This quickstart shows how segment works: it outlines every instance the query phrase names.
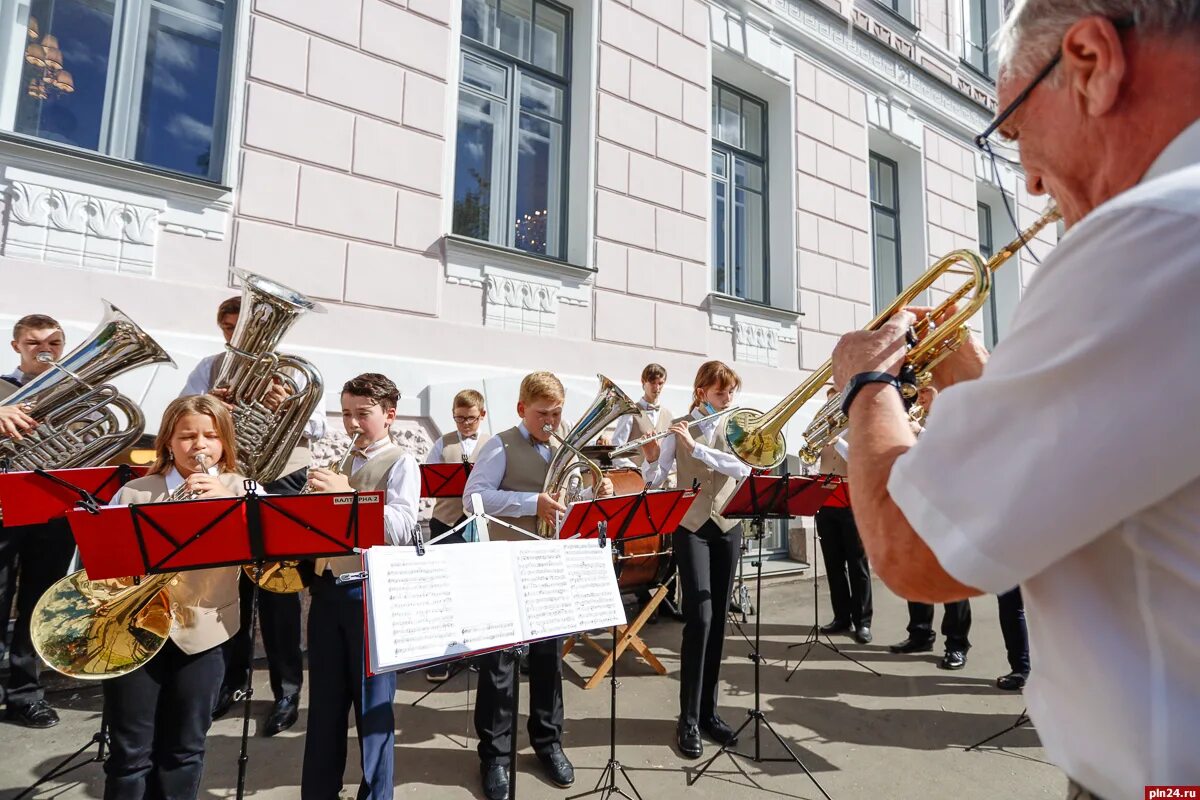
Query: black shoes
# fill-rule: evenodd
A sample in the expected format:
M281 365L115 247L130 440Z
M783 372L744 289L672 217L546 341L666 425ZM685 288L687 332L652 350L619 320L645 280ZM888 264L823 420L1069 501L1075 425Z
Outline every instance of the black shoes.
M706 734L715 742L720 745L732 745L737 743L737 737L733 729L715 713L713 715L701 721L700 728Z
M568 788L574 784L575 776L572 764L566 756L560 744L555 743L548 751L537 754L542 765L546 776L554 785L560 788Z
M427 682L438 684L445 682L450 676L449 664L440 664L432 667L427 670L425 674Z
M509 776L508 765L495 762L485 762L480 765L483 792L486 800L509 800Z
M293 726L298 718L299 694L293 694L276 701L264 727L264 736L271 737Z
M944 656L938 664L939 668L946 670L959 670L966 666L966 656L965 652L957 650L947 650Z
M916 639L911 636L898 644L889 645L889 649L892 653L903 654L908 654L930 652L933 650L934 641L932 638L926 639Z
M238 690L234 688L222 685L219 694L213 709L212 718L215 720L224 716L230 709L235 701L235 695Z
M844 633L851 631L853 627L850 621L846 620L845 621L836 619L828 623L819 627L819 632L828 635Z
M8 704L5 716L6 720L17 723L26 727L37 729L46 729L59 724L60 720L55 710L44 699L30 703L18 705Z
M860 644L868 644L873 640L873 636L870 627L866 625L861 625L855 629L853 639Z
M677 745L682 756L689 759L699 759L703 754L703 745L700 736L699 727L695 725L687 725L680 723L677 728Z
M1028 676L1024 673L1015 671L1003 676L998 677L996 681L996 685L999 689L1009 691L1018 691L1023 690Z

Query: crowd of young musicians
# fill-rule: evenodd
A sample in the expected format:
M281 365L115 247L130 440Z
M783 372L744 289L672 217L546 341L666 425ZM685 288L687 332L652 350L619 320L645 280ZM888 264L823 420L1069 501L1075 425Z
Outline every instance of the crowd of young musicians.
M652 363L643 370L639 414L623 417L612 437L614 445L669 431L675 434L644 445L632 458L649 488L661 487L674 475L680 485L698 486L698 497L670 540L681 593L681 674L676 744L682 757L693 759L703 754L702 735L719 744L734 742L733 731L717 712L724 632L741 544L741 525L718 513L749 468L731 453L717 415L732 405L742 380L728 365L709 360L695 374L688 413L677 417L659 404L667 376L665 368ZM143 668L104 682L104 702L113 752L106 764L106 799L195 798L200 787L206 733L213 719L226 713L245 684L253 644L249 623L249 581L242 570L234 567L184 572L167 589L176 613L168 644ZM362 583L337 583L337 576L360 569L358 556L317 560L308 587L312 602L308 620L309 713L301 781L303 800L332 800L340 795L348 752L348 714L354 711L362 778L357 797L375 800L393 797L395 672L368 676L364 667ZM565 507L542 488L559 441L547 431L563 429L564 386L551 372L534 372L521 382L515 424L490 437L480 429L488 413L482 394L468 388L454 396L452 413L456 428L435 442L428 461L473 464L463 497L480 496L485 512L533 533L540 518L552 521ZM340 394L342 421L352 443L342 470L310 467L310 442L326 434L323 414L314 414L280 479L261 488L264 493L365 490L384 491L386 536L392 544L411 543L419 534L420 475L415 459L389 439L400 392L387 376L368 372L345 383ZM185 484L193 497L234 496L241 491L231 413L216 385L220 358L212 356L198 363L181 395L163 413L150 474L124 486L114 505L164 500ZM29 643L29 612L42 591L65 572L71 556L70 532L51 525L38 530L5 528L0 539L0 603L7 619L17 568L22 571L10 657L7 717L32 728L51 727L59 720L41 693L36 655ZM508 758L515 725L510 703L520 667L506 652L477 658L479 685L475 716L483 797L501 800L509 795ZM835 618L824 630L870 639L869 571L849 510L834 510L817 518L829 571ZM565 789L576 780L564 748L561 640L535 642L529 650L529 740L549 781ZM274 704L262 732L271 737L297 721L302 675L299 594L260 593L260 612ZM35 314L19 321L12 337L21 365L0 381L0 397L9 394L61 356L66 338L55 320ZM429 522L431 538L449 532L467 518L462 500L439 499ZM18 436L34 423L20 408L0 406L0 435ZM228 342L241 311L236 297L221 304L216 319ZM822 469L839 472L832 448ZM426 673L431 682L446 679L444 667ZM607 480L597 487L600 497L613 491ZM465 544L460 532L440 543Z

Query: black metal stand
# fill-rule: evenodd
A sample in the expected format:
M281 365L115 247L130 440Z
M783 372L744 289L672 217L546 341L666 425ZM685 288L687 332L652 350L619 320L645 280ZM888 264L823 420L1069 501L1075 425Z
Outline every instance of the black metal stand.
M259 598L261 589L259 583L265 563L261 559L255 563L255 575L253 581L249 624L251 651L247 669L245 688L234 698L243 703L243 721L238 762L238 772L236 796L238 800L242 800L245 793L245 783L249 759L248 750L249 731L251 716L251 704L253 692L254 656L253 650L255 638L255 631L258 619ZM248 508L256 508L252 503Z
M966 752L978 749L983 745L1000 737L1027 724L1031 724L1030 716L1029 718L1027 708L1022 710L1013 724L1006 728L966 748Z
M819 598L818 587L819 583L816 573L816 553L814 553L813 600L813 624L804 641L790 645L786 648L786 652L797 647L806 647L805 651L797 663L788 673L785 682L789 681L804 662L810 653L813 646L818 645L824 647L851 662L875 675L880 676L878 672L837 647L828 634L824 634L826 641L821 641L822 634L820 630L819 615ZM820 533L815 533L814 538L815 543L819 549Z
M468 694L470 691L470 659L461 659L450 664L448 670L448 675L445 680L435 684L413 701L410 705L415 707L431 695L444 687L459 674L465 672L468 674Z
M508 650L513 662L513 685L511 714L509 779L509 800L516 800L518 736L517 732L520 704L520 661L529 648L524 644L518 644Z
M739 556L737 575L733 595L737 601L737 610L731 607L727 615L727 621L733 628L748 644L753 645L743 626L748 624L748 616L747 607L751 607L749 613L753 613L749 587L745 584L744 573L744 557L748 550L748 546L744 536Z
M759 532L756 566L756 595L755 604L758 612L755 616L755 634L752 652L749 657L754 665L754 707L747 712L747 718L734 733L735 741L752 722L754 726L754 755L733 749L732 743L726 743L693 775L688 776L687 785L693 785L723 753L749 759L756 763L771 762L793 762L799 766L827 800L832 800L813 774L777 731L773 727L761 709L760 670L762 659L760 654L762 609L761 600L762 556L762 534L766 517L758 517L753 520ZM787 757L764 757L761 753L761 731L763 726L787 752Z
M102 763L107 759L108 736L106 719L102 716L100 729L92 737L89 741L57 764L19 794L15 796L12 800L20 800L33 793L42 785L92 763ZM94 745L98 745L97 753L83 761L71 764Z

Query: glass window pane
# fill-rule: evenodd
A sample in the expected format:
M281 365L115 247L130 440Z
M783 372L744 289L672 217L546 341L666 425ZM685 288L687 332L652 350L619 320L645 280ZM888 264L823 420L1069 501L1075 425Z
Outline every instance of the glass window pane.
M759 193L735 189L733 266L734 294L745 299L762 300L762 277L765 257L763 199Z
M727 214L727 185L723 181L714 179L712 183L713 197L712 232L712 255L714 267L714 290L718 292L728 292L726 281L727 262L726 258Z
M496 8L497 0L463 0L462 13L463 36L494 46L496 33Z
M497 101L481 98L464 91L460 93L458 108L457 141L452 229L454 233L494 242L493 235L502 236L503 231L495 231L491 220L499 210L492 207L500 196L501 186L495 186L504 152L506 107Z
M718 140L735 147L742 147L741 128L740 98L735 94L721 89L719 95L718 121L715 130L715 135Z
M994 245L992 237L991 211L990 207L984 204L978 204L977 208L980 251L984 257L989 258L994 254Z
M726 175L726 156L720 151L714 150L712 153L712 170L714 177L724 178Z
M114 3L109 0L33 0L30 9L30 26L36 22L38 38L25 38L26 56L15 78L21 84L13 127L16 132L93 150L100 148L102 118L105 105L113 29Z
M565 66L565 52L567 32L567 16L561 12L540 3L536 8L533 50L533 64L558 74L563 74Z
M764 108L757 103L745 99L742 104L742 114L744 126L744 149L758 156L764 155L763 148L763 124Z
M476 88L502 99L507 97L507 70L501 67L470 56L464 56L463 67L462 83Z
M499 49L517 58L527 61L531 61L532 0L502 0L500 5L499 24L500 33Z
M562 125L521 113L517 159L514 247L525 251L560 257L561 200L563 187L563 136Z
M199 23L157 7L151 10L142 85L136 154L137 161L192 174L209 175L214 123L222 92L219 83L221 58L223 2L188 2L189 10L203 6L210 23Z
M892 239L896 238L895 220L891 215L878 212L875 215L875 231L876 235Z
M521 85L521 94L520 103L522 109L558 119L562 119L564 94L561 89L523 73L520 77Z
M760 165L752 163L740 158L734 157L735 185L741 188L749 189L756 192L763 192L763 171Z
M890 163L880 161L878 168L878 203L891 210L895 210L895 176L894 169Z

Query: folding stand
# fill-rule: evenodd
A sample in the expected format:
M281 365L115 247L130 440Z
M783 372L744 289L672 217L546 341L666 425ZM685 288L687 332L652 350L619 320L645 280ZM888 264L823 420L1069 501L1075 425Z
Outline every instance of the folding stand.
M1015 722L1008 727L966 748L964 752L969 752L975 750L1007 733L1017 729L1027 724L1032 724L1026 707L1018 716Z
M737 610L731 607L727 615L727 621L746 643L753 647L753 643L742 626L748 624L747 606L751 607L749 612L753 614L753 606L750 595L750 590L744 579L744 559L748 549L747 537L743 536L742 542L738 559L738 566L733 597L737 597ZM737 618L740 613L741 621Z
M838 648L829 635L821 633L819 619L819 581L814 567L813 584L813 624L804 641L786 646L786 651L799 647L806 647L805 651L797 663L788 673L785 682L789 681L804 662L815 644L821 646L879 677L881 675L871 667ZM830 475L822 479L826 485L834 487L829 503L844 502L848 508L847 482L843 479L833 480L836 476ZM821 536L815 531L814 537L818 550ZM826 642L819 639L824 634ZM814 553L814 566L816 554Z
M766 519L789 519L793 516L812 514L823 502L829 491L818 480L786 475L781 477L752 475L743 480L720 514L728 518L751 518L759 533L756 564L755 635L752 653L748 656L754 665L754 707L747 712L747 718L735 732L731 740L722 746L687 782L689 786L697 782L722 754L750 759L756 763L769 762L793 762L800 767L827 800L832 800L814 775L771 724L761 709L760 670L762 659L760 654L762 606L761 601L762 557L762 533ZM786 757L765 758L761 752L761 729L764 725L787 753ZM753 755L736 750L732 744L753 722L755 743Z

